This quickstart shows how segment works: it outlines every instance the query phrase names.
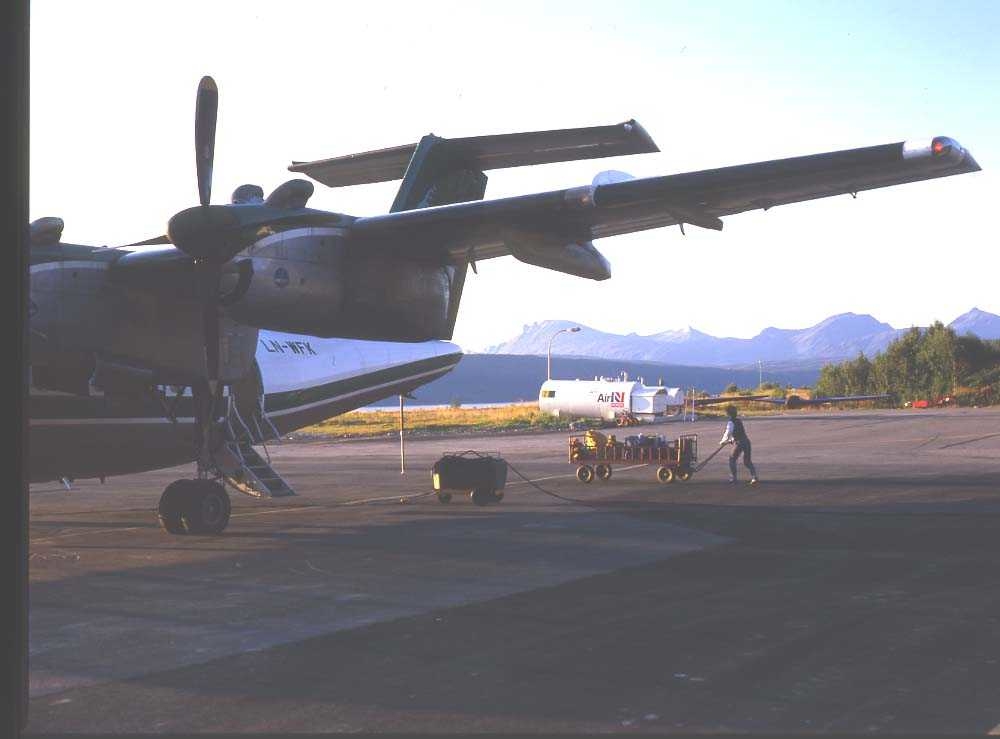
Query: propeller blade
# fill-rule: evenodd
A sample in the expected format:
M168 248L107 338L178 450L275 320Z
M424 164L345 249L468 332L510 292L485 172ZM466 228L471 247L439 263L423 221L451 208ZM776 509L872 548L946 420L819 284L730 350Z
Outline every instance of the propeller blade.
M205 262L196 262L195 267L196 288L202 300L202 323L203 337L206 359L207 378L210 382L219 379L219 292L221 280L221 268L217 265Z
M163 235L140 241L124 245L127 247L151 245L164 245L172 243L167 235Z
M219 321L217 300L210 299L205 302L203 310L203 326L206 356L208 380L219 380Z
M209 76L204 76L199 83L196 102L195 138L197 177L200 203L203 207L209 204L211 197L212 176L218 104L218 91L215 81Z

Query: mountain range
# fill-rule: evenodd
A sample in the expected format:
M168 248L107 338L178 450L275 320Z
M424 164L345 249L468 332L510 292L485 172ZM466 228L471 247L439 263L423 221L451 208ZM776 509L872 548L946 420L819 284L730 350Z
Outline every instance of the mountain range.
M767 328L750 339L715 337L692 328L665 331L647 336L632 333L623 335L599 331L571 321L549 320L525 326L518 337L484 350L485 354L545 355L553 335L560 329L581 326L581 331L561 336L553 341L553 355L592 357L718 367L756 367L759 360L772 368L817 368L826 363L855 357L861 352L870 357L885 349L890 342L908 329L898 329L867 314L841 313L804 329ZM982 339L1000 339L1000 316L974 308L948 324L959 334L971 333Z
M537 400L540 387L547 375L546 357L542 356L483 354L465 354L453 371L414 391L408 406L526 402ZM556 379L588 379L600 376L618 377L624 372L630 378L653 384L663 383L671 387L693 387L712 393L722 392L732 382L743 388L757 387L759 380L759 368L732 368L671 365L640 361L561 356L552 360L552 377ZM819 370L811 368L783 369L770 365L764 371L763 380L794 387L811 386L818 380ZM372 405L393 408L399 403L397 396L390 396Z

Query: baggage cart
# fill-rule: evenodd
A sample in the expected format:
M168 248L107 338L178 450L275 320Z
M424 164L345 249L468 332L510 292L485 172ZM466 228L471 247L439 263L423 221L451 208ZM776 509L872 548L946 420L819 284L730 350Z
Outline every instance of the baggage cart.
M634 465L643 464L657 467L655 477L660 483L669 484L675 480L688 481L694 473L697 460L697 434L685 434L669 441L662 436L641 435L628 437L620 442L613 434L608 435L592 430L584 434L571 435L568 440L569 462L577 466L576 475L580 482L589 483L595 479L606 481L611 479L614 465Z

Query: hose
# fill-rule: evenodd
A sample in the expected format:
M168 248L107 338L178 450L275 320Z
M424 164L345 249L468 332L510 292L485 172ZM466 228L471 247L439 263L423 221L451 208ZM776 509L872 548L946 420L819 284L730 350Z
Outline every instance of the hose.
M602 504L599 502L591 502L558 494L542 487L525 475L507 461L508 468L528 484L544 494L563 501L580 505L592 508L605 508L610 507L606 504Z

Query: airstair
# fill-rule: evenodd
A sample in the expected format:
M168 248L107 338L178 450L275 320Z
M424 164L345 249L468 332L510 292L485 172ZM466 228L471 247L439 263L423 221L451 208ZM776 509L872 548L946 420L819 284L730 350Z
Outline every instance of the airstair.
M277 431L264 412L262 404L259 413L253 413L251 418L252 430L240 415L235 402L230 397L225 420L225 448L228 464L218 465L227 483L242 493L255 497L270 498L293 496L295 492L292 488L271 465L265 442L280 438ZM267 457L262 457L254 445L260 445ZM258 420L258 415L267 431L262 430L262 424Z
M226 482L241 492L256 497L273 498L291 496L296 494L288 483L279 475L265 458L261 456L248 440L244 440L237 443L236 449L238 450L241 463L235 470L224 474Z

